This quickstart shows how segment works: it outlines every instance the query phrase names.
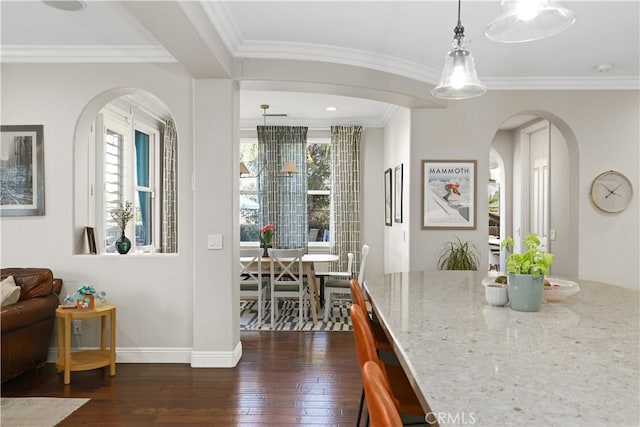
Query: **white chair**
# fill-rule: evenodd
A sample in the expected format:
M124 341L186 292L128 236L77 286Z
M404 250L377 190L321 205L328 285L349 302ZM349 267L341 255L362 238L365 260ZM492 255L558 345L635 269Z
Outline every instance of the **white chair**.
M351 272L349 275L343 279L331 279L326 281L324 289L325 295L324 317L324 321L327 322L332 309L332 299L334 295L345 295L350 296L350 286ZM363 245L361 252L360 267L358 277L358 282L362 285L364 278L364 271L369 250L369 245ZM348 257L350 256L348 264L348 270L351 271L352 267L353 254L349 252Z
M262 264L263 248L256 248L254 249L240 249L240 265L241 269L240 276L240 294L241 298L248 297L254 297L257 299L258 311L258 327L262 327L262 319L263 307L266 296L267 287L263 287L262 270Z
M271 327L273 328L275 324L275 318L278 314L278 308L277 303L278 299L287 298L297 298L299 303L299 308L298 329L301 328L304 315L304 304L306 297L306 286L303 280L304 271L303 270L302 257L304 253L304 249L277 249L269 248L268 253L270 260L271 302Z

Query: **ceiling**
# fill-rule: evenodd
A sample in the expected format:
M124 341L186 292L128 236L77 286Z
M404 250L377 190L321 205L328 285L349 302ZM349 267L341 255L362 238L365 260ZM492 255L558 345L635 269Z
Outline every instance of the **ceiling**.
M428 1L256 1L150 2L86 1L83 9L75 12L61 11L38 1L4 1L0 2L2 62L179 62L189 71L207 65L197 47L203 44L222 59L227 55L232 66L226 68L232 78L237 78L245 60L302 60L359 67L425 84L423 98L429 97L427 89L436 83L456 25L457 2L452 0ZM469 49L473 53L480 79L492 90L525 89L638 89L640 72L640 4L638 0L616 1L563 1L577 16L576 24L565 32L539 41L517 44L501 44L490 41L483 36L484 27L498 14L500 1L465 0L462 4L462 19ZM394 111L391 98L383 103L379 97L341 96L322 92L322 88L299 92L261 87L238 79L241 85L240 114L242 127L251 127L263 121L260 104L270 104L269 113L286 113L287 117L269 119L269 123L305 125L318 128L333 124L353 123L368 126L383 126ZM224 71L224 60L217 62L207 58L212 63L211 74L219 72L215 65ZM184 13L191 28L181 27L177 12ZM611 69L605 73L598 70L599 64L609 64ZM336 111L325 111L328 106L336 106ZM161 22L163 10L169 17Z

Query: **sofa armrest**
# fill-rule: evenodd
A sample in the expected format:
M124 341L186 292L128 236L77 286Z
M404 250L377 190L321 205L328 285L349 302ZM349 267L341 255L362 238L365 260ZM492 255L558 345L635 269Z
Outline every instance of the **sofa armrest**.
M55 294L51 293L45 296L32 298L8 306L2 307L0 314L1 320L0 325L2 334L25 327L46 319L55 317L55 311L59 304L58 298Z

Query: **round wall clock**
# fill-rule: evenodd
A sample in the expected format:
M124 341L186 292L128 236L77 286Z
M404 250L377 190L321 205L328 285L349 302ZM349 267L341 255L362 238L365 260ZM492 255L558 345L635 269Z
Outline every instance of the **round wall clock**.
M633 196L633 191L632 184L626 176L617 171L610 170L602 173L595 178L592 183L590 192L591 200L596 207L605 212L614 213L620 212L624 210L628 207Z

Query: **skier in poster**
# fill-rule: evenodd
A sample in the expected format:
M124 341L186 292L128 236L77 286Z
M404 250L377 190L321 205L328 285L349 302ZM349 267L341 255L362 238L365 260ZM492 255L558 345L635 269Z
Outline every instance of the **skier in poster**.
M449 202L449 198L452 194L461 195L461 194L458 189L460 184L456 182L454 183L448 183L445 185L445 189L447 193L444 197L442 198L448 202Z

